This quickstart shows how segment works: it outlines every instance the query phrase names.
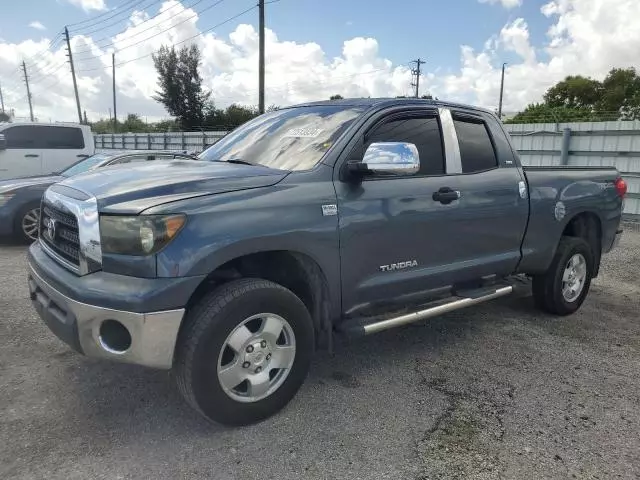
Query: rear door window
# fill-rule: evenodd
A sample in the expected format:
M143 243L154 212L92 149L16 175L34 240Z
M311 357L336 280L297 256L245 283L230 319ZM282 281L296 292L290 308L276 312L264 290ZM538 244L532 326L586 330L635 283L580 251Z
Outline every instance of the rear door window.
M471 173L489 170L496 168L498 164L496 155L491 138L483 121L473 119L459 118L454 118L454 123L458 139L463 173Z
M42 148L49 149L84 149L85 145L81 128L50 126L39 126L34 128L40 130L36 133L42 137L45 144Z

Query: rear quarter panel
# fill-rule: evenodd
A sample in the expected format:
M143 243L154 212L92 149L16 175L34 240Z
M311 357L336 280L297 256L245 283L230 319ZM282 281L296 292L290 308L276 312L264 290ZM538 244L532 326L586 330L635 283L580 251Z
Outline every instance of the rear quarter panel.
M552 259L561 236L568 223L579 214L587 212L595 214L599 218L602 230L601 237L603 253L610 248L621 220L622 202L615 189L614 182L618 175L617 170L611 168L601 169L561 167L525 167L530 199L530 219L522 247L523 258L519 268L520 272L536 274L546 271Z

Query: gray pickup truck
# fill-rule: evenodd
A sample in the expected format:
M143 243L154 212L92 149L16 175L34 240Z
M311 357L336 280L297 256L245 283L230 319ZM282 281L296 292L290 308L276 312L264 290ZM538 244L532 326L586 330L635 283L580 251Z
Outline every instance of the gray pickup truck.
M599 269L601 255L611 250L621 236L621 213L626 187L615 168L523 168L500 122L492 113L472 107L435 101L388 99L361 99L304 104L267 113L245 124L202 153L199 161L182 160L89 172L52 186L43 194L39 240L30 246L28 283L32 302L47 326L69 346L85 355L172 370L184 398L205 417L226 424L247 424L269 417L287 404L303 383L315 348L331 348L335 335L366 335L507 295L523 284L532 289L536 305L554 315L568 315L580 308Z

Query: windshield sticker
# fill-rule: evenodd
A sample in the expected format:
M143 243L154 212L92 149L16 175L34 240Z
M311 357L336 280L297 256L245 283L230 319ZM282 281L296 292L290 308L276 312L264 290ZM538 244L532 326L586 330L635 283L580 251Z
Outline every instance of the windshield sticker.
M307 127L302 127L296 128L291 129L284 134L282 138L316 138L322 131L322 129L311 128Z

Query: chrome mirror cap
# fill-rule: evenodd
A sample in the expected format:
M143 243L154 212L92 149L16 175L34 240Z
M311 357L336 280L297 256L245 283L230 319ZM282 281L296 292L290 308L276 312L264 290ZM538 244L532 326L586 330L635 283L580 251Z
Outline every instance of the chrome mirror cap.
M380 142L372 143L366 150L362 163L366 165L369 172L374 173L397 175L412 175L418 173L420 166L419 154L417 148L414 143L398 142Z

